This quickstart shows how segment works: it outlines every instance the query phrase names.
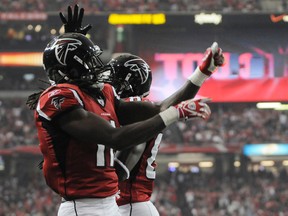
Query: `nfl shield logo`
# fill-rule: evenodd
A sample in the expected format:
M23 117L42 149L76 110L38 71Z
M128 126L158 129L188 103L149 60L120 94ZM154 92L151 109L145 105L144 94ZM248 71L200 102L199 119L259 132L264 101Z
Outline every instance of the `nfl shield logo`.
M97 100L99 104L103 107L104 107L105 103L104 105L104 100L102 98L98 98Z

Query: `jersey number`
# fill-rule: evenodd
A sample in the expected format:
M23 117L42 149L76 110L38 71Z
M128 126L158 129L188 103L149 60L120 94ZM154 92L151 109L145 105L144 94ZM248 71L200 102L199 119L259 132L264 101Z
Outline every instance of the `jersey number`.
M112 167L114 166L114 153L113 149L109 148L102 144L97 144L98 148L97 147L96 160L96 166L99 167L109 166ZM116 127L115 122L111 120L110 122L111 124L114 128ZM107 156L106 149L108 149L109 153L109 157ZM106 152L106 156L105 158L105 154Z
M155 141L153 148L151 150L151 156L147 159L146 176L149 179L155 179L156 177L156 172L154 167L153 166L153 162L155 161L157 153L158 153L160 143L162 138L162 134L158 134L158 135Z

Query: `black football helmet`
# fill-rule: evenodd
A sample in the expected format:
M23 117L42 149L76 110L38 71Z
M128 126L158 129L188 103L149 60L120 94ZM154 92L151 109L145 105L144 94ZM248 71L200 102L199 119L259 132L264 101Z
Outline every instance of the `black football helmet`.
M152 75L151 70L149 66L143 59L138 56L130 54L122 54L117 57L112 59L107 65L106 68L110 68L108 69L111 70L111 74L110 78L106 79L106 82L109 82L115 88L116 92L121 98L125 98L135 96L146 97L149 93L152 80Z
M85 83L94 84L97 79L98 72L102 69L104 65L100 57L102 50L89 39L83 35L79 33L66 33L56 37L51 41L49 42L44 51L43 58L43 62L44 68L48 76L49 80L51 84L66 83Z

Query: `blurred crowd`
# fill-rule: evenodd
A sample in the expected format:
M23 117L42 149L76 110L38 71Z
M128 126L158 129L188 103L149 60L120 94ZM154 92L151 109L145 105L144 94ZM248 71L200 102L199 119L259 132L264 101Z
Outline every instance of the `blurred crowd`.
M59 21L57 22L51 17L58 16L59 11L66 12L68 5L72 5L79 3L80 6L85 8L85 14L97 14L114 12L117 13L130 13L161 12L185 14L185 13L208 12L215 12L227 14L232 13L240 13L244 14L251 13L285 13L288 8L288 0L242 0L208 0L204 1L198 0L107 0L72 0L68 1L60 0L54 1L52 5L48 0L21 0L17 1L7 0L2 0L0 6L0 18L3 18L1 29L0 40L5 41L0 48L0 50L9 51L22 49L31 51L36 49L41 50L50 40L52 35L57 34L61 26ZM90 37L99 44L103 49L107 49L107 36L109 33L107 26L102 28L101 24L94 22L97 27L97 34L95 33L96 27ZM45 17L47 11L48 16L48 20L32 20L21 20L14 22L13 14L21 13L23 12L36 13L43 12ZM37 46L34 45L37 40ZM9 15L4 13L12 13Z
M36 130L33 117L33 112L28 109L25 104L25 100L21 99L2 99L0 102L0 120L1 124L0 131L0 149L5 149L12 148L17 146L38 145Z
M20 51L25 52L25 51L29 52L36 51L38 52L43 50L48 42L62 31L60 18L58 22L54 22L47 24L47 21L18 21L14 22L9 21L1 23L0 36L0 40L3 42L1 48L0 46L0 51L10 52L14 51L18 52ZM106 33L108 30L108 28L104 28L104 26L97 26L97 32L95 27L91 33L90 38L98 43L103 49L107 49L107 37ZM1 11L0 14L1 17Z
M287 172L283 169L280 173L274 174L267 170L246 173L245 175L239 175L227 176L221 179L215 174L183 172L168 173L164 176L158 176L156 179L156 188L154 191L153 201L159 211L161 216L205 216L209 215L218 216L288 216L288 210L287 204L288 200L288 191L286 186L287 178Z
M232 146L237 146L241 147L247 143L288 143L288 116L287 111L268 110L262 109L264 110L257 109L255 104L233 103L227 104L212 104L212 114L210 118L207 122L199 120L195 120L183 123L183 121L173 125L164 132L164 139L163 141L164 145L174 143L182 145L205 146L213 145Z
M48 216L57 215L57 211L61 200L51 189L47 187L40 171L34 173L34 175L22 176L16 175L10 176L0 177L0 216Z
M218 216L288 216L288 204L287 173L285 170L276 175L266 169L258 172L250 172L243 175L237 174L220 178L216 174L183 172L166 172L161 175L157 175L155 186L151 201L155 204L161 216L205 216L209 215ZM31 175L26 175L20 178L19 175L0 177L0 216L47 216L56 215L57 210L61 201L60 197L50 190L46 185L40 171L36 171Z
M287 8L287 0L274 0L273 2L268 0L242 0L244 1L236 0L208 0L204 1L198 0L81 0L72 0L68 1L60 0L54 1L52 5L48 0L21 0L17 1L7 0L2 0L0 7L0 11L5 12L53 12L61 10L65 10L68 4L73 4L78 3L85 8L87 12L95 13L102 12L127 12L131 13L136 12L149 12L154 11L177 12L213 11L224 12L259 12L263 11L272 12L284 12Z
M23 67L19 68L15 67L10 68L6 67L0 67L0 91L18 91L37 90L41 88L45 88L49 85L44 83L48 82L47 80L47 76L45 72L42 67Z
M164 131L164 136L162 142L162 146L166 146L172 144L188 146L207 146L216 145L241 147L247 143L288 143L288 117L287 112L283 111L267 110L260 110L256 108L255 104L249 104L235 103L233 104L211 104L212 112L211 118L207 121L199 120L192 120L188 122L177 122ZM26 107L25 102L26 99L6 99L0 100L0 119L1 123L0 132L0 149L6 149L21 145L38 145L37 136L33 118L33 112Z

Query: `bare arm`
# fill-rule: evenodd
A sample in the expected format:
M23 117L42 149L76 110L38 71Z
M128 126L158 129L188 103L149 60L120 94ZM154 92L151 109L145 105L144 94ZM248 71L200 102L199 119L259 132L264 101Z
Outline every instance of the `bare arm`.
M185 84L178 90L170 96L164 100L159 104L160 110L161 111L162 111L173 105L175 105L183 101L194 98L195 96L198 92L200 88L200 87L194 84L189 80L187 80Z
M129 178L130 174L130 173L139 161L146 147L146 143L143 143L138 145L121 151L117 151L115 159L115 163L116 162L114 166L116 170L116 172L118 176L119 181L123 181Z
M72 111L59 118L58 123L63 130L70 135L75 138L88 143L100 143L108 146L116 150L121 150L133 146L137 145L146 141L150 139L156 135L164 129L165 125L159 114L155 116L144 121L117 128L112 127L109 122L94 114L83 109L76 109Z
M144 120L150 118L155 115L173 105L175 105L181 102L191 98L194 98L198 91L200 87L197 86L192 83L188 80L182 88L177 91L172 95L160 103L155 103L155 104L148 102L139 102L135 101L131 102L120 101L116 109L117 114L119 121L121 125L125 125Z
M211 113L209 106L205 103L205 99L200 99L196 100L190 100L184 101L175 106L172 106L156 115L146 120L130 124L117 128L115 128L106 120L93 113L87 111L82 108L75 109L59 116L56 120L60 128L72 137L73 137L84 142L93 144L97 143L105 145L117 150L122 150L145 142L156 136L159 133L167 126L176 121L182 119L197 118L208 119Z
M154 115L166 109L171 106L178 104L179 102L194 98L195 96L206 79L208 79L217 68L218 66L222 66L224 63L224 57L222 53L222 49L218 48L218 44L215 42L207 49L204 55L204 58L200 66L198 66L192 74L188 78L185 84L178 90L173 94L161 102L152 106L144 106L135 104L130 106L123 104L117 108L117 112L118 116L123 116L124 118L119 120L121 124L126 124L126 120L129 122L135 121L139 121L139 118L145 119ZM125 116L125 113L129 113L129 116ZM137 107L132 109L132 106L139 106Z
M153 116L157 115L160 111L160 106L156 104L154 104L150 102L146 102L136 101L128 102L121 100L120 100L116 107L116 111L118 118L119 121L121 125L125 125L145 120L152 117Z

